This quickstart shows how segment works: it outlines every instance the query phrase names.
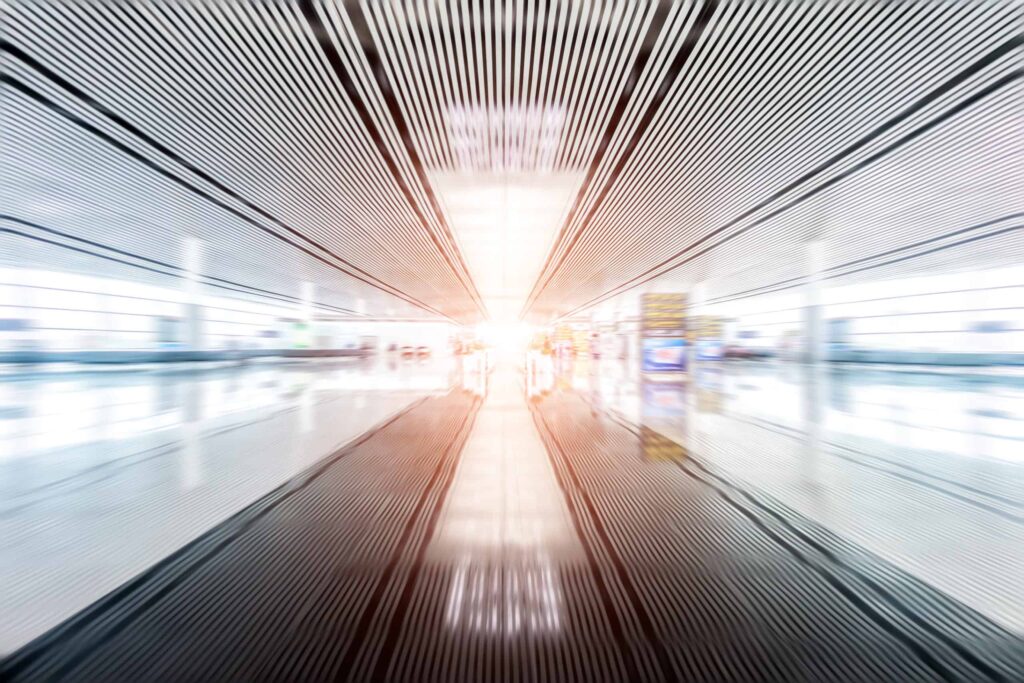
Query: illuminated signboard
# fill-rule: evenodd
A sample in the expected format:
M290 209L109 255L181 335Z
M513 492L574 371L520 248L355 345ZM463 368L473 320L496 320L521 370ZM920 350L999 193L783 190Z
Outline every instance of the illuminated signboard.
M724 330L724 322L722 318L708 315L696 317L691 325L691 341L696 344L696 356L698 360L720 360L724 354L723 334Z
M642 339L642 368L644 372L680 372L686 370L686 340L679 337L654 337Z
M724 321L721 317L704 315L696 317L694 323L693 328L696 339L707 340L721 340L723 336Z
M641 310L642 316L641 329L644 337L657 336L684 336L686 332L686 308L687 298L685 294L671 293L649 293L642 295Z
M687 326L686 322L687 298L685 294L673 293L646 293L641 297L641 348L642 368L645 373L681 373L686 370Z

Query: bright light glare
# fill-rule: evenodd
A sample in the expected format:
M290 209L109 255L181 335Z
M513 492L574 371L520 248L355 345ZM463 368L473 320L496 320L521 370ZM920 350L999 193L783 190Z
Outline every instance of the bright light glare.
M477 338L490 347L503 352L512 352L524 350L528 344L534 331L532 326L519 322L489 322L479 324L476 329Z

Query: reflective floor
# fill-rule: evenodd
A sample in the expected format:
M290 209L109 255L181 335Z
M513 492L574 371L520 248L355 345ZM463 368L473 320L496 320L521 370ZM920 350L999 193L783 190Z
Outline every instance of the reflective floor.
M527 366L505 358L488 375L476 364L449 361L300 364L195 371L41 375L2 384L0 612L9 672L24 678L191 680L556 680L1014 680L1024 663L1024 384L1016 379L737 363L703 367L685 384L645 381L629 362L582 360Z
M926 374L864 369L809 370L800 366L749 364L703 367L689 387L640 382L618 362L584 363L561 369L593 405L672 440L716 467L917 576L1017 632L1024 633L1024 381L1014 377Z
M0 386L0 573L0 652L10 652L96 600L391 415L424 396L448 390L450 362L381 361L372 363L339 361L196 369L9 375Z

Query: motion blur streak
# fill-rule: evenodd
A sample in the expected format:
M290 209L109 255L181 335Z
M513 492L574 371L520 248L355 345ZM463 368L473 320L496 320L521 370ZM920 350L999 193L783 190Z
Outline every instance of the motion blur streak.
M9 0L3 4L0 200L0 681L138 681L1024 681L1024 7L1019 0L178 0Z

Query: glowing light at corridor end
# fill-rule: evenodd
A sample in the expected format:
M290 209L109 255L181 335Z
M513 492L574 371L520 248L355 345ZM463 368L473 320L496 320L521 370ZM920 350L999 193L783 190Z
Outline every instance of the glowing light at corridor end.
M532 326L519 322L490 322L479 324L476 328L476 334L478 339L488 346L497 350L505 352L512 352L525 350L535 330Z

